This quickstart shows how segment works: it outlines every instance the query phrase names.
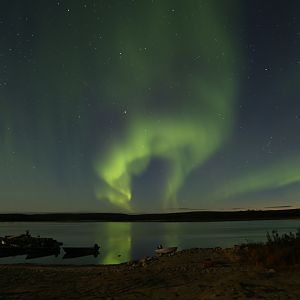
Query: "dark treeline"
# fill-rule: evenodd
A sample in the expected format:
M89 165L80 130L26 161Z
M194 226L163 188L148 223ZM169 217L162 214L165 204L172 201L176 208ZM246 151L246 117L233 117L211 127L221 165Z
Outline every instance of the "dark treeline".
M230 221L257 220L288 219L300 219L300 209L288 209L284 210L258 210L236 211L210 211L188 212L157 214L129 214L107 213L52 213L20 214L0 214L0 222L52 222L58 222L95 221L103 222L110 221L116 222L123 221L128 221L132 222L137 221L155 221L178 222Z

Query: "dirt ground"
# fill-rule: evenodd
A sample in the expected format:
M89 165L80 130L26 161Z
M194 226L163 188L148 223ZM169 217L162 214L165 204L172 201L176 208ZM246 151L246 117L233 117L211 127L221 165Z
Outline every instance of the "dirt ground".
M25 265L0 265L0 300L7 299L28 299L33 300L44 299L140 299L220 299L224 300L243 299L300 299L300 266L294 266L284 270L264 269L251 265L246 265L234 260L226 251L211 249L191 249L178 252L172 256L144 258L138 261L117 265L81 266L47 266Z

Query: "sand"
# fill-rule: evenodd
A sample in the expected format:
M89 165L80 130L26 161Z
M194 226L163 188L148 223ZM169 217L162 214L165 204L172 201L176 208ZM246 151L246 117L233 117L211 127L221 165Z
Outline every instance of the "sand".
M243 263L237 260L230 250L202 249L182 250L171 256L144 258L138 261L117 265L81 266L48 266L26 265L0 265L0 299L44 299L171 299L275 299L300 299L300 266L296 265L282 270L259 268L253 265Z

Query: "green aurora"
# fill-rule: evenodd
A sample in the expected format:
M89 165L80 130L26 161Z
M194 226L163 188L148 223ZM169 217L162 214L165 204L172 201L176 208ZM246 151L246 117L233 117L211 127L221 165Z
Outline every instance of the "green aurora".
M95 167L98 175L106 183L99 186L96 191L98 199L107 199L113 204L131 211L132 187L132 178L146 170L152 158L161 158L169 162L166 183L163 189L163 202L165 207L177 207L176 196L186 177L192 170L200 166L216 152L228 138L234 124L237 88L238 84L234 75L236 71L236 61L238 54L233 35L224 29L230 25L221 13L226 9L230 12L235 5L220 5L217 0L191 6L187 5L182 6L178 0L174 5L174 13L183 14L177 18L177 27L170 29L167 21L158 25L156 20L161 18L160 14L164 12L163 4L157 5L150 15L143 20L141 26L143 30L137 33L136 27L127 24L116 35L121 35L125 45L124 56L129 57L124 64L121 57L119 62L114 68L114 72L108 82L119 79L113 91L121 91L117 96L122 102L123 97L131 100L124 103L124 118L126 118L126 129L122 137L112 141L107 147L106 153L102 153ZM149 103L158 93L142 94L146 89L160 91L161 103L149 113ZM146 56L139 53L139 46L144 43L146 35L151 43L155 42ZM185 23L184 10L190 11L195 10L197 14L190 14L189 21ZM169 82L176 82L173 87Z
M295 1L287 4L264 1L174 0L148 0L142 1L120 0L104 1L100 0L22 1L4 2L0 14L2 37L0 44L0 167L1 212L112 211L150 212L189 209L223 209L274 206L283 204L297 206L300 193L299 157L300 149L299 63L300 25L298 15L300 5Z

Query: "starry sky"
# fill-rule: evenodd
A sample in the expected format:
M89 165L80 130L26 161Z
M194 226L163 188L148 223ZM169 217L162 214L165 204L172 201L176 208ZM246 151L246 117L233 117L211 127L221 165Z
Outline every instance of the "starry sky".
M239 0L75 0L2 0L0 7L0 212L161 212L206 209L245 209L279 207L300 207L300 84L300 1Z

